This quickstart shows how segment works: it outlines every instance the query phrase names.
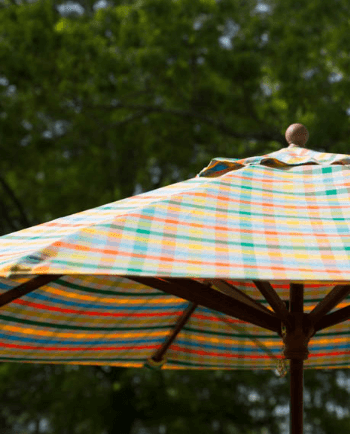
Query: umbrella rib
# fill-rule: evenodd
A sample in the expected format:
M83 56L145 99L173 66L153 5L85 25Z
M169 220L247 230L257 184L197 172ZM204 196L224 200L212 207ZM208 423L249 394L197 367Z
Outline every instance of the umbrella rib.
M19 298L45 285L62 277L62 275L54 275L51 274L47 275L40 275L4 293L0 295L0 308L8 304L14 300Z
M213 285L225 294L233 298L234 299L238 300L255 307L271 315L271 311L263 305L230 283L223 280L217 279L210 280Z
M320 301L313 310L309 313L309 317L311 321L314 325L318 323L321 319L323 317L338 304L349 295L350 291L350 285L337 285L327 294L325 298Z
M316 333L318 331L332 326L346 321L350 319L350 306L347 306L343 308L324 316L316 323L314 327Z
M186 309L184 310L182 314L178 319L175 326L159 348L151 358L156 362L160 362L163 358L166 352L169 348L179 333L183 328L198 305L190 302Z
M290 325L290 314L287 309L285 304L279 296L275 290L270 283L266 281L262 281L254 280L253 282L257 288L272 308L275 313L276 313L277 317L287 325Z
M272 312L264 312L258 308L254 306L249 302L247 303L246 301L240 300L229 295L228 300L231 304L233 308L233 306L237 309L235 313L235 317L244 321L266 328L266 324L262 325L265 319L273 318L277 319ZM180 282L184 286L188 286L189 289L194 290L198 289L202 291L204 289L208 292L209 298L215 298L218 292L217 290L208 285L188 279L168 279L172 283L176 283ZM278 320L278 328L274 331L280 332L280 323ZM226 294L221 294L226 297ZM224 305L225 300L222 300Z
M138 276L124 276L127 278L162 291L179 297L208 308L228 315L241 320L275 332L280 333L280 320L272 314L268 314L259 310L240 301L234 299L208 286L192 280L179 278L173 279L169 279Z

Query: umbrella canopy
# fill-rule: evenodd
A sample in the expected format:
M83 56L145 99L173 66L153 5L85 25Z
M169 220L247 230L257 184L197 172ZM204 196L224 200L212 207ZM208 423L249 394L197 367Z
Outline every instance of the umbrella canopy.
M214 160L196 178L0 237L0 316L1 330L0 361L100 364L139 367L147 363L172 369L189 368L274 368L285 344L284 356L296 362L299 381L302 361L308 358L308 343L311 336L307 367L349 367L350 334L343 322L350 317L346 299L350 291L350 171L350 156L316 152L300 147L297 136L292 137L290 146L267 155L239 160L219 158Z
M142 366L165 340L187 307L189 296L208 288L208 283L222 296L218 303L227 301L225 297L233 296L257 309L269 324L249 324L242 318L232 318L236 311L213 310L217 305L197 306L166 354L168 368L272 368L281 356L282 342L275 330L278 325L267 302L254 281L269 281L282 300L289 300L289 282L304 282L305 312L310 312L338 282L350 282L350 245L349 156L316 152L293 145L271 154L239 160L218 158L213 160L196 178L0 237L0 289L3 293L40 275L54 275L37 290L4 306L0 312L1 331L0 360L43 362L111 364L122 366ZM311 353L306 367L349 367L350 334L345 324L339 324L314 336L310 344ZM133 280L145 276L160 278L187 279L183 294L179 294L162 280ZM194 298L195 305L202 300Z
M0 361L109 365L131 367L142 367L168 339L177 323L186 313L189 303L183 299L123 278L102 276L65 276L43 286L35 291L13 301L0 309ZM175 369L183 368L210 369L275 369L278 362L282 357L283 342L278 333L232 317L218 311L198 305L165 354L166 360L164 368ZM304 367L349 367L350 333L346 324L339 324L315 335L309 344L310 354ZM305 286L305 311L309 313L332 287L326 285L320 286L311 284ZM253 283L235 282L237 287L256 300L265 308L266 302ZM0 279L0 289L3 294L29 279L28 278ZM289 296L289 287L282 283L272 285L286 301Z

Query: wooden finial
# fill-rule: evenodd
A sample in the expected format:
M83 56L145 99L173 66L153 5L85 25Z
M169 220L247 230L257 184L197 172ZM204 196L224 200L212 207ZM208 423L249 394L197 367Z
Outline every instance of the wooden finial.
M290 125L287 129L285 135L286 140L289 145L296 145L302 147L304 146L307 141L309 137L309 134L307 128L303 125L299 123L297 123Z

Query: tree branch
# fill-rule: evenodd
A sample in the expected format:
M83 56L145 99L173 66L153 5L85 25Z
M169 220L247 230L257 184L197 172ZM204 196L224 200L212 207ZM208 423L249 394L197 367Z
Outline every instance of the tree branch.
M11 232L18 230L18 229L14 224L7 211L5 204L0 199L0 205L1 215L7 224ZM5 230L7 230L4 225L2 225L2 229Z
M120 126L128 123L142 117L146 115L148 113L145 111L138 111L140 112L136 112L136 113L126 117L120 121L113 123L113 126Z
M159 106L132 104L125 104L120 102L113 106L98 105L89 107L86 108L111 111L111 110L122 109L137 110L138 112L134 115L132 115L124 120L120 121L120 123L125 123L138 118L148 113L160 113L173 115L188 119L196 119L214 127L222 133L231 137L248 140L271 141L276 141L282 144L285 144L283 135L277 132L268 132L264 131L258 132L239 133L231 128L225 123L212 118L197 112L163 107Z
M0 183L4 190L10 198L18 210L19 212L21 224L24 226L22 227L27 227L31 225L30 221L27 216L22 205L12 189L2 176L0 176Z

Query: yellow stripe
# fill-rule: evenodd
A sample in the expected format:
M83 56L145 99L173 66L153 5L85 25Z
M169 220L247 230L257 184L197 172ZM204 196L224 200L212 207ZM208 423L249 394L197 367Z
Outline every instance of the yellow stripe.
M89 358L93 359L100 358L109 358L114 355L118 358L121 358L126 355L129 358L137 357L138 358L142 357L146 361L148 357L152 356L149 350L136 351L118 351L117 354L115 350L111 351L73 351L69 350L65 351L50 351L37 349L34 351L30 350L26 350L16 349L16 357L14 357L14 349L7 350L0 350L0 356L7 357L11 357L14 362L17 356L19 358L24 358L28 357L33 358L39 358L52 359L54 363L56 358L67 358L71 359L73 358L77 360L77 363L82 364L79 362L79 358ZM89 364L98 364L94 362L92 363L86 363Z
M67 290L61 290L48 285L45 288L45 292L65 298L79 300L96 302L98 300L99 303L108 303L116 305L144 305L147 301L147 304L155 305L160 304L164 304L173 305L175 301L177 301L175 297L163 296L159 290L160 295L156 298L153 296L145 296L138 298L134 297L130 298L123 296L107 297L98 293L94 296L80 294L76 292L72 292L71 288L67 288ZM184 303L182 300L179 300L179 305Z
M125 317L116 318L100 317L91 317L87 318L83 316L78 316L71 314L70 315L51 312L38 312L34 310L24 309L19 305L11 304L2 309L2 312L6 312L12 316L16 316L20 317L21 315L26 319L34 321L38 321L49 322L53 324L65 324L77 326L114 326L116 327L120 324L125 327L130 326L144 326L151 325L153 326L170 324L169 327L172 327L172 323L176 321L177 317L173 316L169 317L166 316L162 317L140 317L136 319L131 316L126 314ZM0 321L1 324L4 321Z
M22 327L6 325L2 325L2 330L9 331L7 332L29 335L33 337L38 336L42 336L58 338L76 339L103 338L107 340L100 344L108 344L108 339L117 338L123 339L132 338L146 338L144 339L151 338L164 337L168 335L169 331L165 330L159 331L146 331L148 330L142 332L138 331L120 331L116 333L108 333L107 331L104 333L97 332L95 333L84 333L80 332L76 333L61 332L36 329L28 327Z

